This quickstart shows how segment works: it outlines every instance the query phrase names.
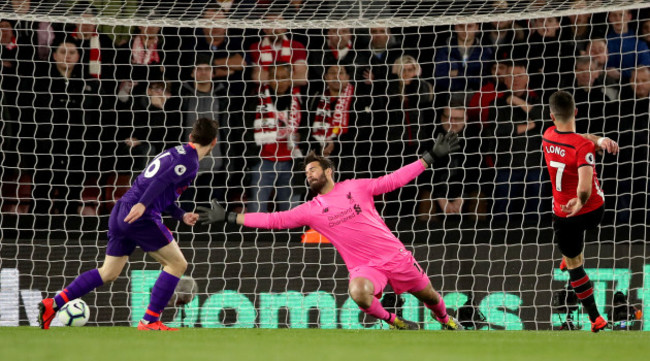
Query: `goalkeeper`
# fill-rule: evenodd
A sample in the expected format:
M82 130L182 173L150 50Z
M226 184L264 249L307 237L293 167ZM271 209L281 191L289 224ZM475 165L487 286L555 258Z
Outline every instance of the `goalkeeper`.
M389 174L378 178L349 180L336 184L333 179L333 163L328 159L311 153L305 158L304 165L309 187L318 194L315 198L288 211L269 213L257 213L239 214L232 212L227 213L216 201L212 201L212 208L198 207L199 221L206 224L224 221L257 228L280 229L310 226L331 241L341 255L350 273L349 294L363 312L385 321L394 329L419 329L418 323L402 319L384 309L378 300L387 284L391 285L396 294L408 292L423 302L445 329L458 330L463 328L454 318L448 315L442 298L433 288L428 277L404 244L393 235L375 208L373 197L400 188L414 179L440 158L459 148L457 135L451 132L444 136L440 135L432 149L420 159Z

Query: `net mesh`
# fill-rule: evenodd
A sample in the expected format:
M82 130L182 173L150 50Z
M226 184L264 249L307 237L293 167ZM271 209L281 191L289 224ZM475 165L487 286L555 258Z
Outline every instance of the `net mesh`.
M162 150L186 141L192 125L201 116L220 121L219 146L202 164L195 185L183 193L179 203L187 212L215 197L231 211L274 211L287 209L311 198L298 162L311 150L330 155L335 162L337 180L381 176L417 159L439 134L452 130L461 133L461 151L405 187L377 199L376 207L392 231L414 254L444 298L449 309L471 327L486 329L548 329L561 327L570 310L578 325L587 320L555 292L564 288L569 276L557 269L560 256L553 244L550 183L542 161L541 134L551 125L547 98L558 89L568 90L576 97L578 131L610 136L622 145L619 156L599 155L597 171L606 196L606 213L600 230L587 233L586 268L595 286L596 302L608 319L618 322L631 314L620 311L614 293L621 291L631 306L642 307L650 302L650 268L647 264L649 88L649 1L218 1L92 1L4 1L0 3L2 118L2 176L0 264L0 325L36 324L38 301L59 291L82 272L100 266L104 256L110 210L150 160ZM186 274L196 280L198 292L187 305L171 307L162 320L187 327L272 327L377 328L386 326L363 314L347 295L348 271L332 246L309 228L270 232L224 225L189 227L166 218L190 265ZM124 325L140 320L160 266L138 250L131 258L120 279L84 297L92 309L91 322L101 325ZM431 330L440 327L416 299L407 294L398 312ZM631 328L647 328L634 321Z

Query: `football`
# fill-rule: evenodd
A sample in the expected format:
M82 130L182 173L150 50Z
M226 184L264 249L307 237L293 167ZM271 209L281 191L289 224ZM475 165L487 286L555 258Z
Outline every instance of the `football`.
M188 276L183 276L185 277L181 278L175 289L174 293L167 305L168 307L177 306L181 306L185 305L189 303L193 300L195 296L198 291L198 286L196 282L193 278Z
M62 306L57 315L62 324L66 326L73 326L77 327L84 326L87 322L89 318L90 314L89 308L85 302L81 299L76 299L69 302Z

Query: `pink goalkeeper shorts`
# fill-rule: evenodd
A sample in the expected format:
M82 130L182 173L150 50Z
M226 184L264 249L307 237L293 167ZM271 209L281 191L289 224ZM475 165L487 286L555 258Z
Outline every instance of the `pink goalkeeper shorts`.
M390 284L396 294L401 294L405 292L417 292L423 290L430 282L427 276L410 252L406 251L396 255L392 260L380 265L364 265L356 267L350 271L350 280L358 277L362 277L370 280L374 286L374 295L381 295L387 284Z

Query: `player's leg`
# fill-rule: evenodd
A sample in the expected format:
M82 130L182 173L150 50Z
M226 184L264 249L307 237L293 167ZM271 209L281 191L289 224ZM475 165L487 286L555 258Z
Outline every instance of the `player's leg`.
M445 303L441 296L433 287L430 282L422 291L409 292L424 304L431 312L433 317L439 322L440 322L444 329L451 330L462 330L463 326L454 318L448 315Z
M387 311L381 304L379 300L381 294L387 283L387 276L380 271L371 267L364 266L360 266L351 271L349 287L349 292L350 296L364 313L385 321L392 326L398 329L420 329L416 323L400 319L394 314Z
M39 305L39 317L38 315L39 326L43 329L49 329L50 324L54 317L56 311L68 302L83 296L106 283L110 283L118 277L128 260L128 256L115 257L107 255L102 266L97 269L93 269L85 272L80 275L71 283L60 292L52 298L45 298Z
M410 293L423 303L432 313L436 320L437 320L443 324L447 323L449 319L449 316L447 312L445 303L439 293L434 290L433 286L429 283L424 289L414 292Z
M159 319L161 313L173 295L176 286L187 267L187 263L170 230L163 224L161 219L142 218L132 224L123 222L125 215L121 215L119 226L127 231L130 239L134 240L141 249L146 252L163 265L163 269L154 285L151 293L150 302L143 319L138 326L138 330L170 330L170 328L162 324ZM126 210L130 207L122 207Z
M583 257L584 235L586 228L594 224L594 219L598 219L595 224L597 224L602 216L602 212L595 211L573 218L566 218L554 217L553 225L555 233L556 241L565 261L567 269L569 273L570 283L582 305L587 312L592 323L592 331L597 332L606 327L607 323L601 316L597 308L593 294L593 285L583 267L584 261Z
M117 279L128 260L128 256L122 256L118 257L106 255L103 263L100 268L87 271L78 276L75 280L62 291L54 297L57 309L61 307L66 303L77 298L81 297L96 288L106 283L110 283Z
M385 310L375 295L375 288L372 281L370 279L363 277L355 277L350 280L349 287L349 295L363 312L376 318L383 320L392 325L395 321L396 315Z
M592 331L597 332L606 327L607 325L606 321L602 318L598 310L593 293L593 285L583 267L583 256L581 252L578 256L573 257L563 256L570 276L570 283L581 303L587 312L592 325Z
M128 211L128 207L123 207L119 201L113 209L109 221L108 241L104 263L100 268L87 271L79 276L61 292L53 298L46 298L39 305L39 317L38 315L39 326L44 329L48 329L57 309L71 300L81 297L96 288L106 283L111 282L118 277L127 261L129 255L135 250L135 243L123 235L128 233L121 229L120 225L125 216Z
M163 270L154 285L151 293L150 302L143 318L137 329L146 330L175 330L163 325L159 320L162 312L173 295L180 278L184 273L187 268L187 262L178 245L174 240L172 242L161 248L155 251L150 251L149 254L160 263L163 265Z
M432 316L443 325L443 329L456 330L462 329L462 326L452 317L447 314L446 306L441 296L434 289L427 275L410 252L402 255L401 259L386 265L389 276L389 281L395 292L398 294L405 292L409 292L422 302L432 312Z
M368 279L364 277L356 277L351 279L349 285L349 295L361 309L369 309L373 303L373 299L375 299L374 290L374 286L372 282Z
M391 324L394 323L395 315L390 313L383 308L377 297L383 291L382 280L382 276L367 267L356 267L351 273L351 277L348 289L349 295L363 312L376 318L381 319ZM386 284L384 280L384 285Z

